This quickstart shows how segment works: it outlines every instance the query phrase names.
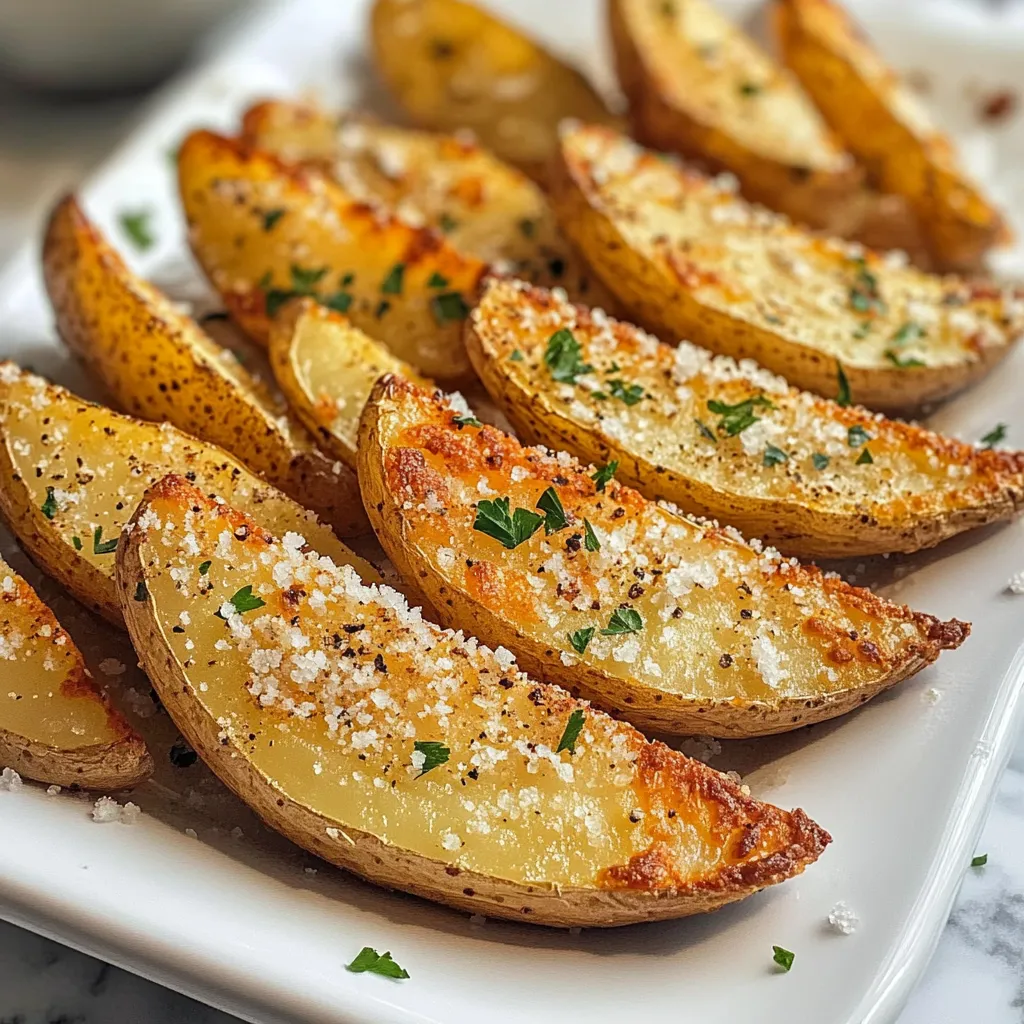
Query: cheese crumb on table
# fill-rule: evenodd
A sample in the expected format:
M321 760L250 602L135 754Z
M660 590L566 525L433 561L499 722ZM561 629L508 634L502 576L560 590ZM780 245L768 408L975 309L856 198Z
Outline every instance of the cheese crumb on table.
M134 824L142 813L140 807L130 801L121 806L116 799L106 796L102 796L96 801L93 808L92 815L94 821L100 823L118 822L128 825Z
M834 931L843 935L850 935L854 933L859 923L859 918L850 906L843 900L839 900L828 914L828 923Z
M19 788L24 784L19 773L7 766L0 774L0 791L13 791Z
M1007 584L1007 588L1013 595L1024 595L1024 572L1019 572L1011 576Z

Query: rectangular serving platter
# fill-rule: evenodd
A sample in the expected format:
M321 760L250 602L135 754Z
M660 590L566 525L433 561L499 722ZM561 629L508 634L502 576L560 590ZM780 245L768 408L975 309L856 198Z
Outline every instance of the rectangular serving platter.
M132 797L145 813L134 826L93 823L88 801L72 795L49 797L34 784L0 796L0 915L251 1020L378 1024L574 1021L603 1024L628 1020L840 1024L893 1022L934 947L966 867L1020 718L1024 660L1024 599L1007 593L1007 578L1024 567L1024 526L1013 523L979 532L917 556L846 564L843 573L926 612L973 621L970 641L918 676L846 718L772 739L726 744L710 763L740 772L756 796L790 807L801 806L833 834L835 842L804 876L705 918L575 934L472 919L402 894L387 893L317 862L263 828L208 778L187 785L165 767ZM216 58L161 94L131 138L82 189L87 210L121 243L117 214L127 208L151 208L158 245L132 262L179 298L202 299L203 289L188 257L168 153L195 126L231 130L244 106L259 97L312 91L325 102L382 109L363 48L367 5L361 0L296 0L255 9ZM972 168L989 183L1020 231L1024 226L1024 185L1014 181L1024 148L1019 127L981 127L972 113L987 91L1024 88L1024 26L952 4L860 4L861 14L894 62L929 75L932 101L957 132ZM0 352L91 397L98 395L56 339L38 271L38 242L32 240L0 277ZM597 0L489 0L495 7L608 81ZM1024 351L1017 351L996 374L933 415L931 424L974 440L1002 421L1010 425L1008 443L1024 448L1024 419L1018 395L1024 379ZM344 966L364 944L391 951L412 977L403 983L345 972ZM838 899L850 903L862 921L852 937L832 933L825 919ZM784 976L772 964L773 943L796 952L795 968ZM1002 255L1003 270L1021 270L1020 249ZM79 623L86 646L108 635ZM0 548L13 552L11 538L0 532Z

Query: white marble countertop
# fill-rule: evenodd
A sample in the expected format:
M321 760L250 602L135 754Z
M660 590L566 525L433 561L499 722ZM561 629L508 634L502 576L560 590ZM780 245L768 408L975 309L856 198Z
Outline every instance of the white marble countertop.
M1024 1020L1024 857L1024 738L1022 734L993 806L978 852L988 853L987 866L967 869L963 887L933 962L901 1018L899 1024L1022 1024ZM233 1018L64 947L0 922L0 1024L178 1024L230 1024ZM64 107L14 94L0 84L0 264L20 238L37 229L40 217L52 198L85 175L130 127L138 105L127 100Z

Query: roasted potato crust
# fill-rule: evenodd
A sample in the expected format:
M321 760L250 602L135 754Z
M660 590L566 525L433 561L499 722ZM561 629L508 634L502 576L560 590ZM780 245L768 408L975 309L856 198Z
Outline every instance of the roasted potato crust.
M118 556L119 591L133 642L175 724L221 779L275 828L314 853L379 883L490 916L557 926L610 926L708 911L799 872L820 855L830 837L801 811L788 813L750 798L732 780L657 743L550 685L535 682L517 670L510 654L425 622L393 592L363 585L355 573L272 537L244 515L213 502L178 476L154 485L135 517ZM583 720L571 750L560 741L573 714ZM279 638L287 632L296 654L280 658ZM194 572L197 556L213 564L202 580ZM176 630L184 606L191 612L183 633Z
M593 476L566 454L526 448L493 427L463 424L450 406L399 378L383 378L366 406L360 430L359 477L366 508L382 545L405 577L417 579L442 620L511 650L531 674L558 682L643 727L679 733L744 736L784 731L845 712L935 660L941 649L959 646L970 627L918 613L743 540L734 531L689 518L622 485Z
M265 344L274 313L290 298L309 295L347 315L357 327L384 343L397 356L433 378L450 382L468 378L470 370L461 341L461 328L485 264L457 252L434 230L409 225L379 205L353 198L338 185L312 170L291 167L273 156L208 132L190 134L178 152L179 185L194 254L236 321L254 339Z
M882 191L905 197L917 214L938 268L973 272L989 249L1011 236L1002 216L960 166L952 141L935 127L926 111L891 69L881 59L860 27L854 23L842 6L829 0L772 0L770 22L784 62L792 69L837 134L868 170L870 178Z
M803 393L755 366L715 356L684 341L669 347L637 329L520 282L490 279L467 325L466 344L476 372L522 438L556 449L564 447L585 462L618 462L617 477L653 499L667 499L694 513L721 520L794 556L831 558L919 550L961 532L1012 516L1024 506L1024 453L978 449L919 427ZM588 371L572 383L556 380L544 358L557 331L570 331Z
M5 562L0 559L0 660L3 664L4 683L0 697L0 764L30 778L44 783L98 790L113 790L136 786L150 774L154 765L143 740L98 689L76 645L28 583Z
M854 402L883 411L909 410L945 397L977 380L1005 356L1024 328L1024 302L1019 291L931 275L909 267L895 255L884 257L857 245L816 236L759 207L746 204L726 184L674 166L617 134L597 126L568 126L562 134L561 158L553 180L552 200L564 230L636 321L671 343L683 337L734 359L750 358L801 388L833 399L842 393L841 367Z

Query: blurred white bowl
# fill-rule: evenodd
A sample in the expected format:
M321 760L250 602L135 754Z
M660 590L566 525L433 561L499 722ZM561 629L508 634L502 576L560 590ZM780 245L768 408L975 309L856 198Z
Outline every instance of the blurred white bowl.
M47 89L103 91L144 85L156 81L175 66L204 31L247 0L0 0L0 73L28 85Z

